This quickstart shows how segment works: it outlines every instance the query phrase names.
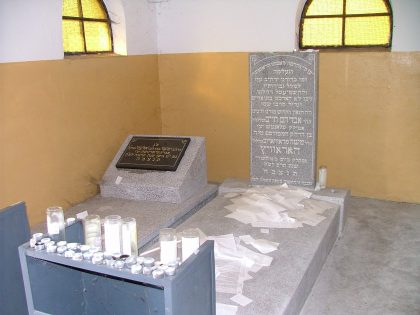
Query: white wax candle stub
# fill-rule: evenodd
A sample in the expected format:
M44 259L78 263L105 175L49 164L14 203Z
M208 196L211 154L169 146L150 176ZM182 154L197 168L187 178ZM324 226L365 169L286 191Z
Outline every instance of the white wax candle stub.
M327 167L325 166L321 166L319 169L319 185L320 189L322 189L326 188L327 184Z
M235 302L244 307L245 306L252 302L253 300L241 294L237 294L230 299Z
M196 237L182 237L182 261L184 261L189 257L199 248L200 244L199 238L198 236Z
M81 212L77 214L76 215L77 219L83 220L87 215L88 217L88 212L86 211L82 211L84 212Z
M67 218L66 221L67 225L69 225L73 224L76 220L75 218L71 217L69 218Z
M174 240L168 241L161 241L160 244L160 248L161 252L160 259L162 263L167 264L170 262L176 261L177 257L177 242L175 238Z

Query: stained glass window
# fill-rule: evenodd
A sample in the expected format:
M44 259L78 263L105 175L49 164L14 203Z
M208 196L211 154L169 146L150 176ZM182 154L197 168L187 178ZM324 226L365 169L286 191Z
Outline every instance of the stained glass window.
M109 17L105 6L102 0L63 0L62 16L63 36L63 46L65 54L84 54L109 52L113 52L112 32Z
M390 47L392 35L392 10L388 0L308 0L305 5L302 14L300 23L299 48L332 48L355 47Z

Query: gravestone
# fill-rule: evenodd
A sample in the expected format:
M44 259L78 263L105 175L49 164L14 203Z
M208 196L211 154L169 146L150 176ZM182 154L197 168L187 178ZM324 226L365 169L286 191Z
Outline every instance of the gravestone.
M258 185L280 184L285 183L299 186L314 187L316 175L317 106L318 98L318 52L309 52L277 53L252 53L249 58L250 64L250 98L251 108L250 112L251 120L251 184Z
M100 185L100 189L102 197L110 197L135 200L155 201L173 203L181 203L204 189L207 185L207 172L205 148L205 140L201 137L191 137L130 135L122 145L107 169Z

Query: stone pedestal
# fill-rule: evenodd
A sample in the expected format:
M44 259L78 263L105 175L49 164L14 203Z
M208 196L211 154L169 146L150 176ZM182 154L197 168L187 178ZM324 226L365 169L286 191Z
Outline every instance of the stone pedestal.
M155 201L173 203L180 203L205 189L207 182L207 171L205 147L205 139L201 137L189 137L191 140L185 153L176 171L163 171L116 168L116 164L120 158L131 139L135 135L130 135L122 145L104 175L100 187L102 197L110 197L135 200ZM170 137L178 138L175 135Z

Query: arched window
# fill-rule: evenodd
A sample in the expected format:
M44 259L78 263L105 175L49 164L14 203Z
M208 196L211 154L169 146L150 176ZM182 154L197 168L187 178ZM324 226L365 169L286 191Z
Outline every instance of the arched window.
M109 16L105 6L102 0L63 0L62 18L63 34L63 46L65 54L83 54L96 53L113 52L113 48L112 33Z
M308 0L304 6L300 22L299 43L299 48L332 48L355 47L390 47L392 35L392 11L388 0Z

